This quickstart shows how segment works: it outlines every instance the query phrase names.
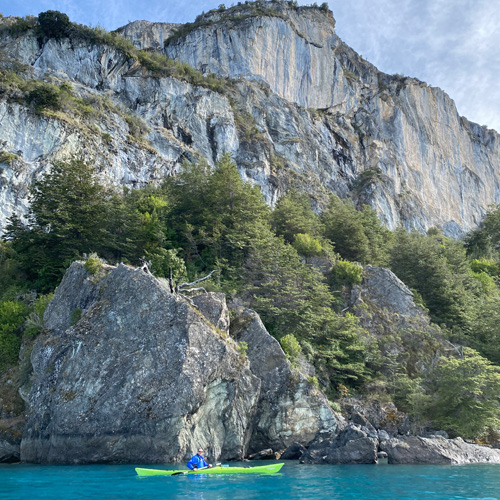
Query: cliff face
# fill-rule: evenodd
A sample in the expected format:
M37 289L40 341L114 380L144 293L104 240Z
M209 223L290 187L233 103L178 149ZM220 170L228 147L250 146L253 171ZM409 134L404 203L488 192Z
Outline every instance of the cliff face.
M238 345L228 334L229 317L224 297L207 295L195 299L201 310L195 309L185 300L170 293L166 284L141 271L122 265L117 268L105 267L98 274L90 275L78 261L69 268L45 314L46 333L38 338L31 355L33 370L31 389L26 399L27 413L21 444L21 460L34 463L155 462L183 461L198 447L203 446L212 460L242 459L251 446L262 444L282 450L296 440L306 445L317 433L326 429L335 433L337 421L326 400L301 374L292 371L279 345L265 330L261 323L257 333L262 345L251 344L244 326L242 333L251 346L248 358L238 350ZM274 356L274 372L261 370L252 351L260 349L264 356ZM260 428L263 417L273 425L266 429ZM278 378L278 385L271 383L271 378Z
M130 39L135 46L140 49L145 49L159 51L163 50L165 41L179 28L182 26L181 24L157 22L153 23L146 21L134 21L116 31L126 38Z
M166 44L165 52L170 57L183 61L196 68L231 78L260 78L269 84L272 91L288 100L309 108L325 108L344 100L346 92L341 65L335 55L341 43L334 31L334 21L332 16L317 9L291 9L285 4L271 3L271 10L262 12L249 6L200 16L198 21L201 27L194 29L184 36Z
M316 8L290 8L287 3L272 2L240 6L207 14L188 27L160 23L134 22L119 31L140 48L160 51L205 73L212 72L226 78L223 90L211 90L171 77L155 77L116 47L74 39L39 41L31 32L15 37L4 33L0 38L1 66L5 68L21 63L24 78L72 84L75 94L103 113L78 117L70 113L35 114L33 107L5 91L0 96L0 148L5 154L0 174L0 225L2 229L9 214L26 212L28 187L33 179L43 174L53 161L77 154L93 164L105 182L134 187L158 181L166 175L175 174L184 159L205 158L211 165L225 152L231 152L243 177L259 184L268 203L273 204L290 185L306 190L320 207L331 192L372 205L390 229L402 222L406 227L424 230L437 225L448 235L458 236L476 226L490 204L500 202L500 135L459 117L453 102L444 92L412 78L384 75L337 38L332 15ZM141 131L133 130L138 119Z
M356 159L356 165L352 172L355 177L369 168L377 173L367 185L356 186L361 200L374 206L388 226L393 228L402 220L408 226L424 230L433 225L441 226L447 234L458 236L461 231L473 228L480 220L488 203L499 203L500 159L500 141L497 133L469 122L459 116L452 100L443 92L415 79L383 74L348 47L335 35L332 14L309 8L289 9L286 4L269 3L275 14L271 16L247 17L244 9L237 15L231 11L200 16L199 26L180 38L167 43L165 51L168 56L184 61L196 68L232 78L260 79L267 83L273 92L285 99L304 107L325 109L324 122L344 139L343 150Z

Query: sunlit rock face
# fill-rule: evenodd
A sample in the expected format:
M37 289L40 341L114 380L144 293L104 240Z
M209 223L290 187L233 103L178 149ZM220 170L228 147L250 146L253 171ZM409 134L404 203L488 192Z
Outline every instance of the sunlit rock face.
M407 226L422 230L438 225L446 234L456 236L476 226L490 203L499 203L499 135L493 131L469 122L459 116L452 100L443 92L415 79L383 74L344 44L335 33L332 15L316 9L290 8L285 4L267 3L276 15L249 17L244 9L237 15L228 13L210 13L200 19L200 27L166 45L166 53L201 70L235 78L259 79L265 81L273 92L287 100L308 108L326 108L324 120L344 139L348 155L356 161L352 172L357 178L362 171L372 169L372 179L366 179L355 194L375 208L388 226L393 228L401 221Z
M118 33L131 41L139 49L162 51L166 40L182 25L180 24L159 22L139 21L134 21L117 30Z
M453 101L442 91L412 78L382 73L338 39L332 14L318 8L294 7L282 2L264 2L208 12L188 26L137 21L117 30L138 48L156 51L190 65L205 74L214 73L225 79L225 89L199 87L173 77L153 77L138 62L115 47L68 39L40 41L30 32L18 37L2 36L0 46L6 59L24 64L25 78L71 84L76 95L88 101L104 99L113 105L97 116L38 115L26 103L7 94L0 95L0 150L10 154L0 168L0 230L11 213L26 214L29 184L49 169L52 162L77 154L95 166L103 182L119 186L140 187L177 173L184 160L197 161L202 158L213 166L224 152L231 153L243 178L259 185L267 202L272 205L291 185L307 192L320 210L331 193L352 197L357 204L369 203L389 229L399 225L423 231L435 226L455 238L477 226L490 204L500 202L500 135L459 116ZM134 130L129 117L137 118L143 125L141 133Z

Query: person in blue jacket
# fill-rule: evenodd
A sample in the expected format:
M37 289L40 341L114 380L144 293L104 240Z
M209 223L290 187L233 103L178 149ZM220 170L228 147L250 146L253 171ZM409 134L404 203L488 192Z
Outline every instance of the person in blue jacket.
M212 464L207 464L203 456L203 449L199 447L197 454L194 455L187 464L187 467L192 470L197 470L203 468L210 467L208 468L212 467Z

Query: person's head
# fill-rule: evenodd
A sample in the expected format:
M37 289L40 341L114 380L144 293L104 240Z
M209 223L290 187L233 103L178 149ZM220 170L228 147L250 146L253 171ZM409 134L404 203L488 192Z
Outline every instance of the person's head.
M198 448L198 452L196 453L200 456L203 456L204 450L203 452L203 448L199 447L201 448Z

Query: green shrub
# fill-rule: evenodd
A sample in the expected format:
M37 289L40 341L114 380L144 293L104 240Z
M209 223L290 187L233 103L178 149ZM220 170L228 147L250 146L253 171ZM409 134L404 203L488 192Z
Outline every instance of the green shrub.
M333 266L331 273L331 279L335 286L336 285L346 284L351 286L360 284L362 280L363 268L359 265L353 262L340 260Z
M27 312L27 308L21 301L6 301L0 304L0 333L11 334L18 332L25 320Z
M5 369L9 365L16 364L21 344L21 339L18 335L10 334L0 333L0 371Z
M297 251L300 254L306 257L318 256L321 255L323 249L321 244L319 240L314 238L308 234L303 233L299 233L294 236L293 246Z
M11 364L16 364L21 343L21 328L25 320L27 312L27 308L21 301L6 301L0 304L0 370Z
M340 405L336 402L329 402L330 406L333 411L337 413L341 413L342 410L341 409Z
M156 248L151 251L146 251L146 256L151 262L151 272L158 277L168 278L169 276L170 270L172 270L172 277L175 283L183 276L186 276L186 268L184 259L177 254L181 251L174 249Z
M149 129L143 120L139 117L129 114L124 114L124 118L129 128L130 135L135 138L139 138L144 136L145 134L149 132Z
M247 356L248 345L247 342L243 341L242 341L238 343L237 348L238 351L241 357L243 357L243 358Z
M0 151L0 163L4 163L9 164L14 160L18 158L17 154L9 153L6 151Z
M4 20L4 24L0 27L0 32L9 34L14 37L20 36L21 35L32 29L36 26L37 21L36 17L32 16L25 16L27 17L17 19L11 23L6 23Z
M293 334L288 334L280 339L280 344L287 358L291 361L295 361L302 352L301 347L299 343Z
M435 421L438 426L444 429L452 435L473 439L481 437L492 429L498 429L500 424L499 418L500 378L500 368L494 365L470 348L464 348L462 358L441 358L430 375L432 382L433 391L431 404L427 405L427 415Z
M102 269L103 265L103 261L95 254L91 254L85 262L84 266L87 271L91 274L94 275L96 274Z
M494 279L491 275L487 273L482 271L478 272L471 271L470 274L474 279L477 284L483 295L492 294L498 293L498 289Z
M45 109L59 110L61 107L60 91L56 86L43 83L37 83L35 88L28 93L27 100L28 104L34 104L36 113L39 114Z
M490 276L495 277L500 274L500 269L498 264L494 260L483 258L485 259L474 259L470 262L470 266L471 270L475 273L480 273L482 272L487 274Z
M53 293L38 296L33 308L26 321L26 326L25 333L32 335L36 335L41 332L44 328L44 314L49 304L53 297Z
M110 134L108 133L102 133L101 138L102 136L103 141L107 143L107 144L111 144L112 140L112 138Z
M78 307L74 309L71 315L70 322L70 326L72 326L79 322L80 320L83 312L81 308Z

